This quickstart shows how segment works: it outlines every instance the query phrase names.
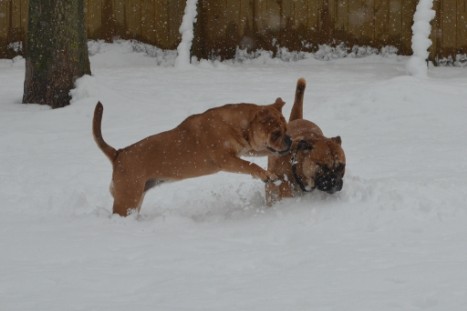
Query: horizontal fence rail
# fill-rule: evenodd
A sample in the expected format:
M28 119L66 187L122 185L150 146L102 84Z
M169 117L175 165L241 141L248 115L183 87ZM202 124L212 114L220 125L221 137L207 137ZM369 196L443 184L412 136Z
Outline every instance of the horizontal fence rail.
M365 45L377 48L388 46L395 46L402 55L410 55L413 17L418 0L207 0L199 0L193 47L193 54L200 58L218 57L225 58L233 57L237 48L253 50L258 49L275 50L279 47L285 47L292 51L313 51L321 44L335 45L341 43L349 47L356 45ZM179 27L182 20L186 0L85 0L87 33L89 39L104 39L109 41L115 38L134 39L157 46L163 49L175 49L180 41ZM467 0L434 0L434 8L437 13L432 25L430 58L435 59L467 53ZM27 32L28 0L0 0L0 58L11 57L18 53L16 42L24 42Z

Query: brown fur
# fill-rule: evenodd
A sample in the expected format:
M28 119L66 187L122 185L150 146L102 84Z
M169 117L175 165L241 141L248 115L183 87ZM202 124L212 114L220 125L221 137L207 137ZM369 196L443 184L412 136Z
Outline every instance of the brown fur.
M186 119L174 129L151 136L125 148L117 150L104 141L101 131L101 123L103 111L103 107L100 102L96 105L93 122L93 135L98 146L113 164L113 172L111 189L114 199L113 212L122 216L126 216L133 210L139 211L145 192L152 187L165 181L173 181L211 174L221 171L249 174L264 181L276 179L275 175L254 164L239 158L244 155L270 155L276 153L284 153L288 151L291 143L290 138L286 134L286 122L281 112L284 103L279 97L274 104L263 106L252 104L231 104L216 108L210 109L203 113L191 116Z
M306 83L304 79L300 78L297 83L294 103L289 120L287 133L292 137L292 146L289 153L280 157L268 157L268 170L272 172L279 177L280 181L266 184L266 201L269 206L285 197L293 197L316 188L329 193L340 191L342 187L346 161L344 152L341 146L341 139L339 136L331 138L327 138L316 124L310 121L303 119L303 100Z

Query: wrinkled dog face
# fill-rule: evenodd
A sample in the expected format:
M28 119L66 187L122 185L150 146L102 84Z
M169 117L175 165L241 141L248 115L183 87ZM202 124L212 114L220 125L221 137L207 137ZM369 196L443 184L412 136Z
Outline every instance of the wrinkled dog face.
M286 133L286 126L287 124L281 112L282 107L285 103L278 99L276 103L259 111L251 126L253 136L251 140L253 148L257 151L268 151L277 154L282 154L289 151L291 144L291 139Z
M296 143L292 148L295 154L292 165L293 172L297 183L303 191L310 191L317 189L331 194L341 190L343 186L343 179L345 172L345 163L346 165L345 155L341 147L341 141L340 136L328 139L312 140L302 140Z

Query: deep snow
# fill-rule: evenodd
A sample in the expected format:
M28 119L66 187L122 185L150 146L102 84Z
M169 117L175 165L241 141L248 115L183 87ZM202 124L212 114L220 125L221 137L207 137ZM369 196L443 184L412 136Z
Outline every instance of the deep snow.
M24 60L0 60L0 198L2 213L0 220L0 310L284 310L418 310L461 311L467 304L467 211L467 127L467 70L456 68L430 68L428 79L419 80L405 75L406 57L374 56L319 61L310 56L295 62L286 62L265 57L241 62L202 62L181 70L168 66L156 66L162 59L134 51L130 44L123 42L113 45L95 43L91 60L93 76L81 79L73 93L73 105L54 111L42 106L21 104L24 74ZM91 119L95 103L99 100L104 104L103 135L110 144L120 148L148 135L174 127L187 116L224 103L243 102L270 103L279 95L286 101L285 116L290 110L297 78L304 76L309 84L305 94L305 116L320 125L327 136L341 135L347 158L347 169L343 191L334 195L312 193L301 198L285 200L271 209L264 206L263 183L248 176L224 173L160 186L146 196L140 217L121 218L110 215L112 201L108 188L112 166L91 139ZM264 157L254 161L266 167Z

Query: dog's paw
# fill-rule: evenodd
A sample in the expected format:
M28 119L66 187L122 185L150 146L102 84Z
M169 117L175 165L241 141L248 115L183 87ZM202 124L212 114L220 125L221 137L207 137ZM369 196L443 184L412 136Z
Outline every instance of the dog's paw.
M273 173L267 171L266 173L266 177L262 179L265 183L274 183L279 180L278 176Z

